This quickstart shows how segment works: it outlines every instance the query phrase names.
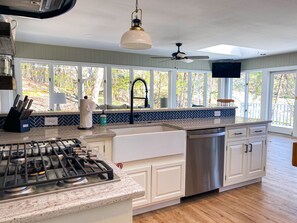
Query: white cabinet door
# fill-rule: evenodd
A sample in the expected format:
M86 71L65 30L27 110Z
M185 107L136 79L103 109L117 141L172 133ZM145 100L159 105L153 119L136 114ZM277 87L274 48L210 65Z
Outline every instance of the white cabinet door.
M165 200L174 198L178 198L184 196L184 180L185 182L184 176L185 178L184 171L185 165L184 161L180 161L180 162L169 163L165 164L158 164L152 165L152 202L164 201Z
M247 176L248 178L253 177L261 177L264 175L265 157L266 149L265 144L265 140L264 138L260 138L260 139L249 140L249 146L248 159L247 172Z
M227 184L232 183L239 182L243 180L245 176L245 172L246 168L245 166L246 152L246 141L239 141L237 142L232 142L228 143L227 148L226 160L225 177L225 183Z
M137 198L133 199L133 208L145 205L150 203L151 201L150 197L151 193L151 166L143 166L145 167L141 167L130 169L124 169L126 168L122 169L130 176L139 184L145 189L145 193L144 196Z
M92 153L95 154L99 154L105 156L105 142L103 141L98 141L96 142L91 142L87 144L88 149L92 150Z

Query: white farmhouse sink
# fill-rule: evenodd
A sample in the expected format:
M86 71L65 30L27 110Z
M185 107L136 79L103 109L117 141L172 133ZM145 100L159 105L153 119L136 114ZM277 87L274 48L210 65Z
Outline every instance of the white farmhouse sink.
M125 162L151 158L185 153L186 143L186 132L183 130L176 130L175 128L159 125L157 126L133 127L110 129L112 131L116 133L116 135L113 139L113 144L112 161L116 163L121 162Z

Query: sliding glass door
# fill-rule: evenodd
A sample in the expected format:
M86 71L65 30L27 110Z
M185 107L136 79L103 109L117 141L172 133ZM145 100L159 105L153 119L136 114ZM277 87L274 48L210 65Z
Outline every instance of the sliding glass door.
M240 117L251 118L261 118L261 106L262 84L262 72L245 72L241 73L241 78L232 78L232 97L235 101L234 104L237 108L236 112L236 116Z
M296 83L297 71L287 71L285 72L275 72L271 73L270 102L270 112L269 116L272 121L270 128L270 131L282 133L287 134L293 134L294 120L296 117L295 113L296 109L295 107L296 87Z

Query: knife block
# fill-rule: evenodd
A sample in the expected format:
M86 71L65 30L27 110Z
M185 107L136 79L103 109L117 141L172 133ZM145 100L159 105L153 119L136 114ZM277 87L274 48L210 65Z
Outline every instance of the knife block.
M20 119L22 113L17 111L14 107L12 107L9 112L4 124L4 130L8 131L9 132L18 132L20 133L30 131L30 123L28 118L24 119Z

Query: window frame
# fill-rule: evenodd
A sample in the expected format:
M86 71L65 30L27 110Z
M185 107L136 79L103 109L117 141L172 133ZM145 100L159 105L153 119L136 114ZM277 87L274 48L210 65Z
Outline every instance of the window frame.
M134 78L134 70L139 70L150 71L150 83L149 102L151 106L150 108L154 109L154 71L168 72L168 108L176 108L176 72L187 72L189 76L188 81L188 99L187 108L191 108L192 102L192 97L191 93L192 87L192 73L200 73L204 75L204 85L203 106L208 106L207 101L208 90L207 86L208 76L212 71L204 70L182 69L178 70L174 68L164 68L152 67L134 66L122 65L110 64L96 63L80 62L70 61L48 60L39 59L21 58L15 58L15 66L17 85L17 89L16 93L20 94L22 97L22 88L21 67L21 63L30 63L49 64L50 79L50 87L49 91L50 95L50 110L53 111L54 109L54 105L52 99L52 95L54 87L54 71L53 69L54 65L61 65L78 66L78 97L82 98L82 67L98 67L104 69L104 104L111 104L112 96L112 87L111 72L112 68L123 69L129 69L130 80L129 91L130 93L131 89L131 85ZM219 92L219 96L223 94L220 91L221 80L220 78L218 88ZM129 93L129 105L131 99Z

